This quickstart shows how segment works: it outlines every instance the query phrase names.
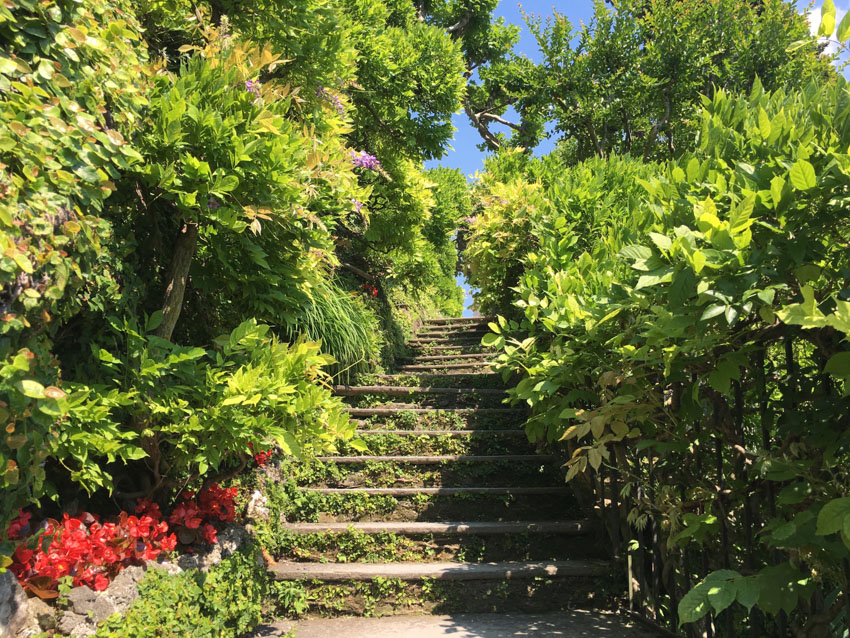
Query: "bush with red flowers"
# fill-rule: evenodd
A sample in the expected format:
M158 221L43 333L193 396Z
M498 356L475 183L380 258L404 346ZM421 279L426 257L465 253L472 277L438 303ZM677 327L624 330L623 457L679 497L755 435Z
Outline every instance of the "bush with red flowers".
M25 589L42 598L58 597L60 580L69 576L73 586L87 585L96 591L104 590L115 575L127 566L155 559L164 551L173 551L178 542L182 545L213 544L217 539L217 524L231 522L236 518L235 506L236 488L225 488L212 484L196 495L190 491L184 492L180 501L165 522L158 505L149 499L139 499L132 515L122 511L115 521L103 522L97 515L85 512L73 517L65 514L61 521L46 519L37 528L31 523L32 513L21 510L18 517L11 522L6 534L8 540L18 542L9 568ZM42 531L44 541L35 545L26 541Z
M366 283L367 284L363 284L362 288L367 295L373 297L373 298L377 297L378 293L378 289L374 286L370 284Z
M169 522L182 545L192 545L202 542L209 544L215 543L217 539L216 523L232 522L235 518L235 499L237 492L237 488L222 488L214 483L200 492L197 497L193 491L185 491L181 496L181 501L172 512L169 518Z
M176 536L168 533L168 524L162 520L158 506L149 502L140 502L134 516L122 511L115 522L102 522L98 516L87 512L74 516L64 515L62 520L46 519L36 531L31 524L31 513L22 511L7 530L7 539L22 541L37 531L43 531L43 538L50 538L31 549L29 543L21 542L14 551L10 568L25 589L42 598L58 597L59 580L69 576L74 586L86 585L97 591L103 591L114 576L126 566L155 559L164 551L172 551L176 545Z
M275 455L275 448L269 448L269 449L253 453L253 459L256 467L261 467L267 464L271 458ZM253 444L248 444L252 451L254 451Z

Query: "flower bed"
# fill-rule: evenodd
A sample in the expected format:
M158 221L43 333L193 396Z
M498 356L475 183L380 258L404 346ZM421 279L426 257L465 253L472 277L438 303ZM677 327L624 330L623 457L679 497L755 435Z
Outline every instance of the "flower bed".
M85 585L96 591L103 591L124 567L156 559L164 552L173 551L179 544L192 551L195 546L214 544L217 539L217 525L230 522L236 518L235 501L238 488L222 488L214 483L197 494L186 491L166 520L157 504L148 499L138 500L134 515L123 510L114 520L104 521L98 515L86 512L73 516L64 513L62 520L46 519L38 525L33 524L31 512L22 511L11 523L5 536L8 540L18 542L10 569L26 591L41 598L56 598L61 585L78 586Z

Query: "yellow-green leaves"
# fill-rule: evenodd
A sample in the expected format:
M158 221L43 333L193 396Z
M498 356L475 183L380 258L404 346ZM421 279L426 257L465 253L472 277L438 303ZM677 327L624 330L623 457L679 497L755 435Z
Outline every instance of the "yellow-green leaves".
M816 175L814 168L810 162L804 159L800 159L794 163L789 173L791 183L796 190L805 191L814 188L817 183Z
M836 36L838 40L842 42L846 42L850 37L850 11L846 12L839 25L837 31Z
M835 28L836 10L833 0L825 0L825 1L821 9L821 21L818 30L818 35L821 36L830 37L833 33Z

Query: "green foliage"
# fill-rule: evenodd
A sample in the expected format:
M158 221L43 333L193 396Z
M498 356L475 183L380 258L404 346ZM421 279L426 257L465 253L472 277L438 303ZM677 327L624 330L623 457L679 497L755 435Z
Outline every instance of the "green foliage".
M349 294L331 283L320 281L311 291L310 300L299 309L297 318L287 329L288 336L295 337L302 335L308 339L321 342L322 351L332 356L336 362L331 371L339 381L348 381L352 375L375 367L381 345L378 340L380 333L377 317L364 301L354 294Z
M249 443L309 454L349 435L350 426L326 388L327 374L393 360L411 321L421 314L458 310L460 293L452 279L457 259L449 240L455 226L444 209L431 220L437 188L422 170L422 158L439 156L446 144L463 89L460 45L438 27L418 20L412 7L397 3L318 0L276 3L86 0L74 3L5 3L0 9L0 35L7 45L0 56L0 220L2 251L0 417L6 430L0 441L0 528L22 507L60 496L58 486L82 485L89 491L150 492L237 468L249 457ZM339 262L358 264L382 284L382 298L367 304L348 296L363 283L339 277ZM353 166L351 151L378 153L386 169L374 172ZM335 364L308 342L285 347L271 333L295 337L304 331L339 361ZM382 334L395 345L383 354L375 347ZM237 337L216 342L222 332Z
M335 440L352 436L353 428L339 400L317 382L327 377L321 368L332 361L327 355L320 355L317 343L299 342L291 346L275 339L268 327L249 320L216 341L216 348L207 352L203 348L179 346L152 335L144 336L133 324L114 325L117 336L124 340L114 354L101 347L95 352L103 367L102 385L84 386L71 385L69 422L56 435L55 453L72 471L71 477L89 491L102 487L112 488L115 482L98 459L129 461L142 458L149 472L117 470L119 480L136 482L133 489L148 493L185 484L209 473L248 463L252 450L277 445L289 456L331 449Z
M77 3L40 4L33 2L6 3L0 9L0 37L5 42L0 61L0 230L2 296L0 300L0 356L3 360L0 387L5 434L0 441L0 524L45 490L44 462L51 450L51 424L68 410L64 392L58 389L60 374L50 351L50 335L57 324L76 314L87 299L74 294L98 276L92 270L108 230L97 216L105 198L115 189L114 180L141 157L126 140L134 130L146 101L144 90L146 54L138 39L139 27L125 3L88 0Z
M694 622L709 612L720 613L735 602L773 616L782 610L801 623L818 619L808 602L816 588L824 595L847 585L839 565L850 557L847 498L850 482L847 472L848 322L845 201L850 184L847 155L850 91L842 80L793 92L765 92L758 81L748 96L719 91L701 101L697 150L663 166L630 159L588 160L565 171L554 157L529 165L524 187L510 171L482 178L484 192L530 192L513 207L528 211L524 239L500 236L489 209L475 225L467 254L493 262L483 278L482 296L517 281L515 301L522 321L498 320L486 342L503 349L498 361L505 372L521 376L510 399L530 405L529 436L566 442L569 453L567 479L583 481L586 473L615 473L621 483L627 533L638 537L650 520L663 533L665 573L674 574L663 588L670 593L676 577L700 581L679 603L679 622ZM517 280L509 279L491 255L506 245L522 268ZM709 574L694 567L693 553L705 552Z
M479 70L480 81L471 86L471 118L478 123L485 140L494 148L507 142L524 148L536 145L544 135L545 124L553 124L560 139L571 143L571 163L594 156L607 158L613 153L630 154L648 159L676 156L694 148L698 121L692 114L700 94L713 95L714 90L748 91L757 77L768 90L800 88L813 79L835 77L816 40L810 36L806 17L795 1L771 0L764 2L681 0L629 0L613 3L595 0L593 19L575 28L564 14L556 11L547 19L532 15L525 18L537 41L543 61L535 65L523 56L504 56ZM519 112L520 123L512 123L511 138L493 134L487 127L511 105Z
M151 636L166 637L181 635L222 638L243 636L259 624L271 596L286 606L298 603L292 592L280 592L265 570L262 556L256 546L237 552L210 569L209 573L193 570L171 575L161 569L149 569L139 585L139 596L124 618L116 614L99 628L97 636L104 638L139 638Z

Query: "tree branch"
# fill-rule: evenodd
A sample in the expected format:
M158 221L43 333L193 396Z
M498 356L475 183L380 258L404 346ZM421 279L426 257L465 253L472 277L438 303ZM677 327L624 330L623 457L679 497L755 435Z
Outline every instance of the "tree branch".
M486 112L482 112L477 114L478 118L482 120L491 120L507 126L516 130L521 130L521 126L515 123L506 120L498 115L492 114Z
M462 37L471 19L471 12L467 11L461 19L453 25L447 28L446 32L451 35L452 39L456 40Z
M464 100L464 109L467 115L470 119L472 123L477 129L487 145L491 148L491 150L497 151L501 146L497 137L490 131L485 122L481 121L481 117L473 111L468 101L469 100Z

